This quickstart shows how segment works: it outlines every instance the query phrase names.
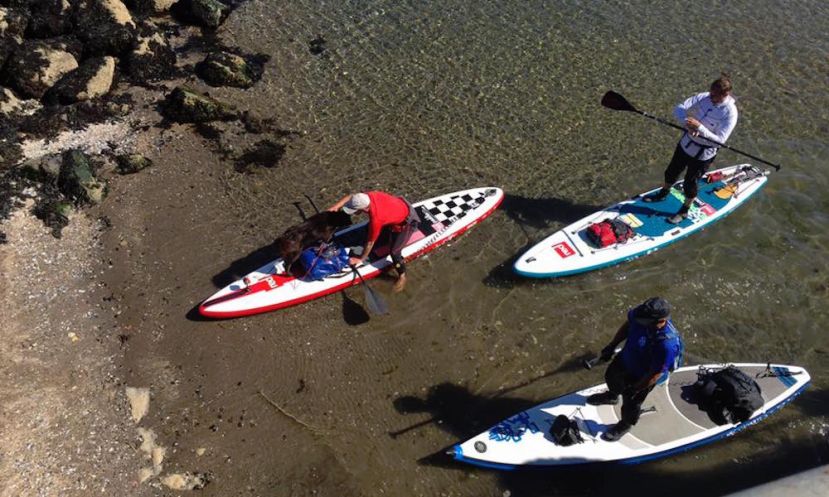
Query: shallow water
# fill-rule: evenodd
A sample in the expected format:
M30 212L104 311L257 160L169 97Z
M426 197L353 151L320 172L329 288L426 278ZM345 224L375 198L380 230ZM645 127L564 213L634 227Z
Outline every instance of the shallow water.
M207 339L233 346L214 354L222 373L268 391L313 429L273 450L250 455L225 481L283 495L338 488L348 495L484 495L570 495L614 493L649 478L649 490L680 495L725 493L828 461L829 341L823 327L829 326L829 158L826 77L829 72L829 39L824 35L829 8L825 2L731 2L724 4L593 2L522 2L477 1L248 2L235 11L220 33L226 43L272 56L262 82L250 90L220 89L210 91L300 134L286 138L287 152L277 168L255 175L229 175L222 180L223 194L209 201L222 229L203 250L219 259L199 269L218 272L232 260L260 247L297 218L294 203L308 193L322 208L347 192L378 188L419 199L471 186L496 185L508 192L501 210L460 240L409 266L412 281L403 296L391 296L389 281L373 283L391 301L392 315L356 325L350 300L363 302L359 288L290 310L214 325ZM628 308L655 294L672 302L675 322L685 337L689 362L777 362L804 365L814 377L812 387L792 404L757 427L724 442L628 470L504 474L453 465L431 455L522 408L601 380L601 371L581 371L577 359L600 349L616 330ZM783 165L762 193L722 222L670 248L620 266L556 281L525 281L511 275L510 264L528 246L587 213L658 184L677 139L676 131L635 115L603 109L598 103L605 90L615 89L641 109L668 119L674 103L706 87L723 69L732 75L742 117L728 144ZM301 429L288 422L259 433L275 441ZM256 390L223 399L229 410L242 410ZM726 150L718 157L719 166L748 161ZM308 42L320 36L325 40L323 54L311 54ZM194 249L172 244L171 258Z

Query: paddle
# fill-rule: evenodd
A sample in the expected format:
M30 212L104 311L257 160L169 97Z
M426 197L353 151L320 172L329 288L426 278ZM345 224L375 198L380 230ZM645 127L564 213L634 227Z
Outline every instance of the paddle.
M621 95L613 91L608 91L602 98L601 105L610 109L615 110L628 111L633 112L654 120L660 123L683 131L687 131L685 128L674 123L662 119L637 109L631 104ZM732 151L771 166L779 171L781 166L767 161L714 140L706 139L708 141L718 146Z
M589 370L597 364L603 360L601 353L598 356L592 359L583 361L583 366ZM617 347L614 351L614 355L621 351L622 347Z
M370 312L377 315L384 315L389 312L387 304L380 295L376 294L354 265L349 264L349 266L359 279L365 290L366 305Z

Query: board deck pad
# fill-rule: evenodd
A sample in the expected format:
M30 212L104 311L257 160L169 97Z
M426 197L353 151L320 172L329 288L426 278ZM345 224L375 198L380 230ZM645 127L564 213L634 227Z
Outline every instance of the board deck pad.
M678 212L685 200L681 182L675 185L664 199L654 202L645 202L644 197L654 194L657 190L646 192L585 217L547 237L519 257L514 264L514 271L522 276L540 278L567 276L602 268L642 256L685 237L726 216L763 187L767 180L764 172L746 163L713 171L707 175L722 176L720 180L709 183L702 178L698 185L698 195L689 210L688 217L675 225L667 220ZM587 237L587 228L590 224L617 218L622 220L632 228L634 236L625 242L597 248ZM729 188L735 188L734 194L724 198L719 194Z
M605 442L600 436L621 418L621 401L615 406L606 405L594 406L586 403L587 396L607 390L605 385L600 385L554 399L508 418L475 437L454 447L452 453L456 459L477 465L499 469L513 469L520 466L541 466L598 463L638 463L667 456L721 439L758 422L790 401L806 388L810 380L808 373L800 367L762 364L735 364L739 368L757 381L765 403L748 421L737 424L719 424L698 405L693 385L698 379L699 366L680 368L649 394L642 406L643 413L638 423L617 442ZM549 433L553 421L559 413L575 420L584 442L566 447L557 445ZM710 369L721 369L725 365L705 365Z
M281 259L276 259L220 290L201 304L199 310L202 315L218 318L236 317L275 310L308 301L360 283L360 279L350 268L318 281L305 279L301 273L288 274ZM481 187L448 194L412 204L420 220L418 229L409 236L401 254L408 260L415 258L455 238L490 215L498 206L503 199L503 191L493 187ZM366 263L358 268L360 275L365 279L377 276L392 262L389 256L390 230L384 229ZM366 239L367 222L363 221L338 231L333 238L339 245L351 249L362 247Z

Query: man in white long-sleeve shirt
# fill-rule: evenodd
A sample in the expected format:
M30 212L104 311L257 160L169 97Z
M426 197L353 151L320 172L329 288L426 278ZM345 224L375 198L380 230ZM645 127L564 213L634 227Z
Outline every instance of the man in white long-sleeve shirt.
M686 218L690 207L697 194L697 184L715 158L719 147L707 140L709 139L724 143L735 128L738 118L738 113L734 99L731 95L731 81L727 76L723 75L711 84L709 92L700 93L689 98L674 108L674 116L685 125L686 130L679 142L664 175L664 185L658 193L643 198L648 202L662 201L670 191L671 185L677 181L682 171L686 170L683 187L685 200L678 213L667 220L676 225Z

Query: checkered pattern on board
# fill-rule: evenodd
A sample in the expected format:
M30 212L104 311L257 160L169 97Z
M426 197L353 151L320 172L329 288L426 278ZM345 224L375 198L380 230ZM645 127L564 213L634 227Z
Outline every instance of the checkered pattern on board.
M437 200L424 205L427 211L435 218L437 222L447 224L450 219L454 221L465 216L467 212L475 208L484 202L485 195L481 194L474 197L468 193L463 195L450 197L448 201Z

